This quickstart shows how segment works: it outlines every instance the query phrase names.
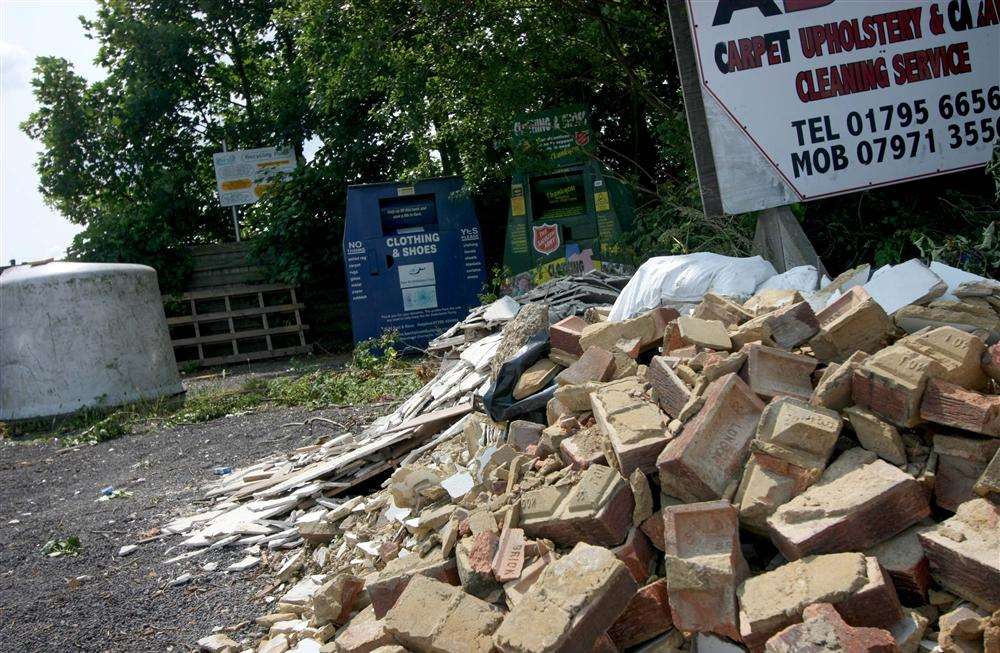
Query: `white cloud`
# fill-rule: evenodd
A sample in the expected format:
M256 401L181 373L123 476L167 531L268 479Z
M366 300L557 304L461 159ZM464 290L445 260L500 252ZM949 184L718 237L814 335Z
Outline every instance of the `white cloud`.
M32 57L27 50L15 44L0 40L0 88L6 91L16 90L26 87L29 81L32 63Z

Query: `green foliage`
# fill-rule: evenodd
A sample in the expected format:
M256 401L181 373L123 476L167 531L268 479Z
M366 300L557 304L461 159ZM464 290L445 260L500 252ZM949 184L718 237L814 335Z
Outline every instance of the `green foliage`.
M1000 277L1000 236L997 232L997 222L991 222L983 231L981 239L977 241L960 234L947 236L936 242L928 235L921 233L914 233L914 242L924 258L937 261L991 278Z
M216 202L211 157L225 139L233 149L290 143L304 165L257 204L243 209L245 233L273 279L318 289L343 288L341 242L347 184L450 174L462 175L475 192L504 183L511 170L510 125L518 114L561 105L582 104L590 108L600 148L596 154L613 174L632 188L637 201L636 228L618 243L638 262L652 255L708 250L739 256L749 253L753 229L752 217L706 218L701 209L665 4L626 0L561 0L530 4L490 0L377 0L346 4L341 0L101 0L97 17L83 26L100 45L98 61L108 76L89 85L63 59L39 57L33 82L39 108L22 127L43 146L37 164L46 201L84 229L69 251L75 259L143 262L157 267L164 292L180 289L191 263L181 246L231 240L229 213ZM923 182L808 203L798 214L831 271L864 262L892 262L918 254L917 242L965 251L967 242L945 243L951 236L975 243L996 214L996 195L1000 195L1000 153L991 179L976 171L948 177L948 190ZM321 146L308 166L301 157L304 144L314 137ZM483 223L502 221L503 207L495 214L480 214Z
M41 548L41 554L47 557L53 558L65 556L78 556L82 548L82 544L77 535L71 535L65 538L48 540Z
M510 268L497 264L492 267L487 280L484 285L482 292L478 294L478 298L482 305L494 302L502 296L504 288L511 276Z

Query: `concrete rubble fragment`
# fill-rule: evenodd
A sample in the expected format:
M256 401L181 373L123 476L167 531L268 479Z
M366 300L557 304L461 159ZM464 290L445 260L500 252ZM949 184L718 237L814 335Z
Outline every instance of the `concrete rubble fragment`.
M609 307L626 281L598 273L558 280L478 308L428 346L442 358L438 374L391 413L357 432L336 433L214 480L201 513L176 518L162 530L183 538L168 564L183 566L191 555L222 550L236 555L212 569L246 569L272 580L253 645L233 643L231 651L385 653L412 651L720 653L820 650L967 653L1000 646L1000 418L1000 283L910 261L869 276L865 265L820 288L789 289L777 282L749 295L706 294L677 304L691 315L652 303L625 320L611 320ZM521 413L492 411L503 368L508 400L526 407ZM183 582L205 573L198 560Z

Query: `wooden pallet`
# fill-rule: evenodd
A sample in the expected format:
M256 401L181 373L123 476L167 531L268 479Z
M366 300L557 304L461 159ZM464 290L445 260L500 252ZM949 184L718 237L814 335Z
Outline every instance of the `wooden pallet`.
M280 284L261 284L257 285L237 285L197 290L185 293L179 297L163 297L173 313L179 311L184 314L169 316L167 321L177 362L180 367L196 362L201 367L236 363L303 354L311 351L305 340L305 332L309 327L302 322L303 303L297 300L295 286ZM288 299L277 304L270 300L276 295L285 295Z

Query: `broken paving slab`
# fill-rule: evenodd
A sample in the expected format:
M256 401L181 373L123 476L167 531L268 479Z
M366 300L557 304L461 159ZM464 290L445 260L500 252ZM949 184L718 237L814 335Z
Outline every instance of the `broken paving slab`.
M738 516L735 508L727 501L716 501L670 506L663 508L667 587L672 618L676 627L685 631L710 632L734 639L740 638L736 593L736 588L749 574L749 569L740 549Z
M944 294L948 288L947 284L917 259L911 259L898 265L886 266L876 271L869 282L864 285L864 290L882 307L886 314L891 315L900 309L911 304L925 303Z
M704 404L700 411L684 428L680 435L668 443L657 460L661 487L664 492L685 501L707 501L722 498L732 484L734 490L749 453L749 447L764 407L762 402L737 375L729 374L713 382L705 391Z
M580 543L567 555L548 565L536 582L506 616L494 636L495 646L504 653L572 653L589 650L594 644L617 620L639 588L627 569L608 549Z
M991 611L1000 609L1000 507L985 499L979 498L961 504L953 517L918 535L930 562L932 576L948 590Z
M416 576L407 586L384 618L386 630L409 649L418 653L490 653L493 649L492 635L503 619L502 613L490 604L467 594L460 589L423 576Z
M842 455L827 468L817 483L779 508L767 520L775 544L787 559L794 560L813 554L863 550L889 538L929 516L930 508L925 491L916 479L862 449L852 449Z
M656 404L646 398L644 385L634 376L622 380L606 384L599 390L591 394L591 405L594 417L602 433L607 437L614 460L613 465L626 478L637 469L649 474L656 470L657 457L671 438L667 430L667 421Z

